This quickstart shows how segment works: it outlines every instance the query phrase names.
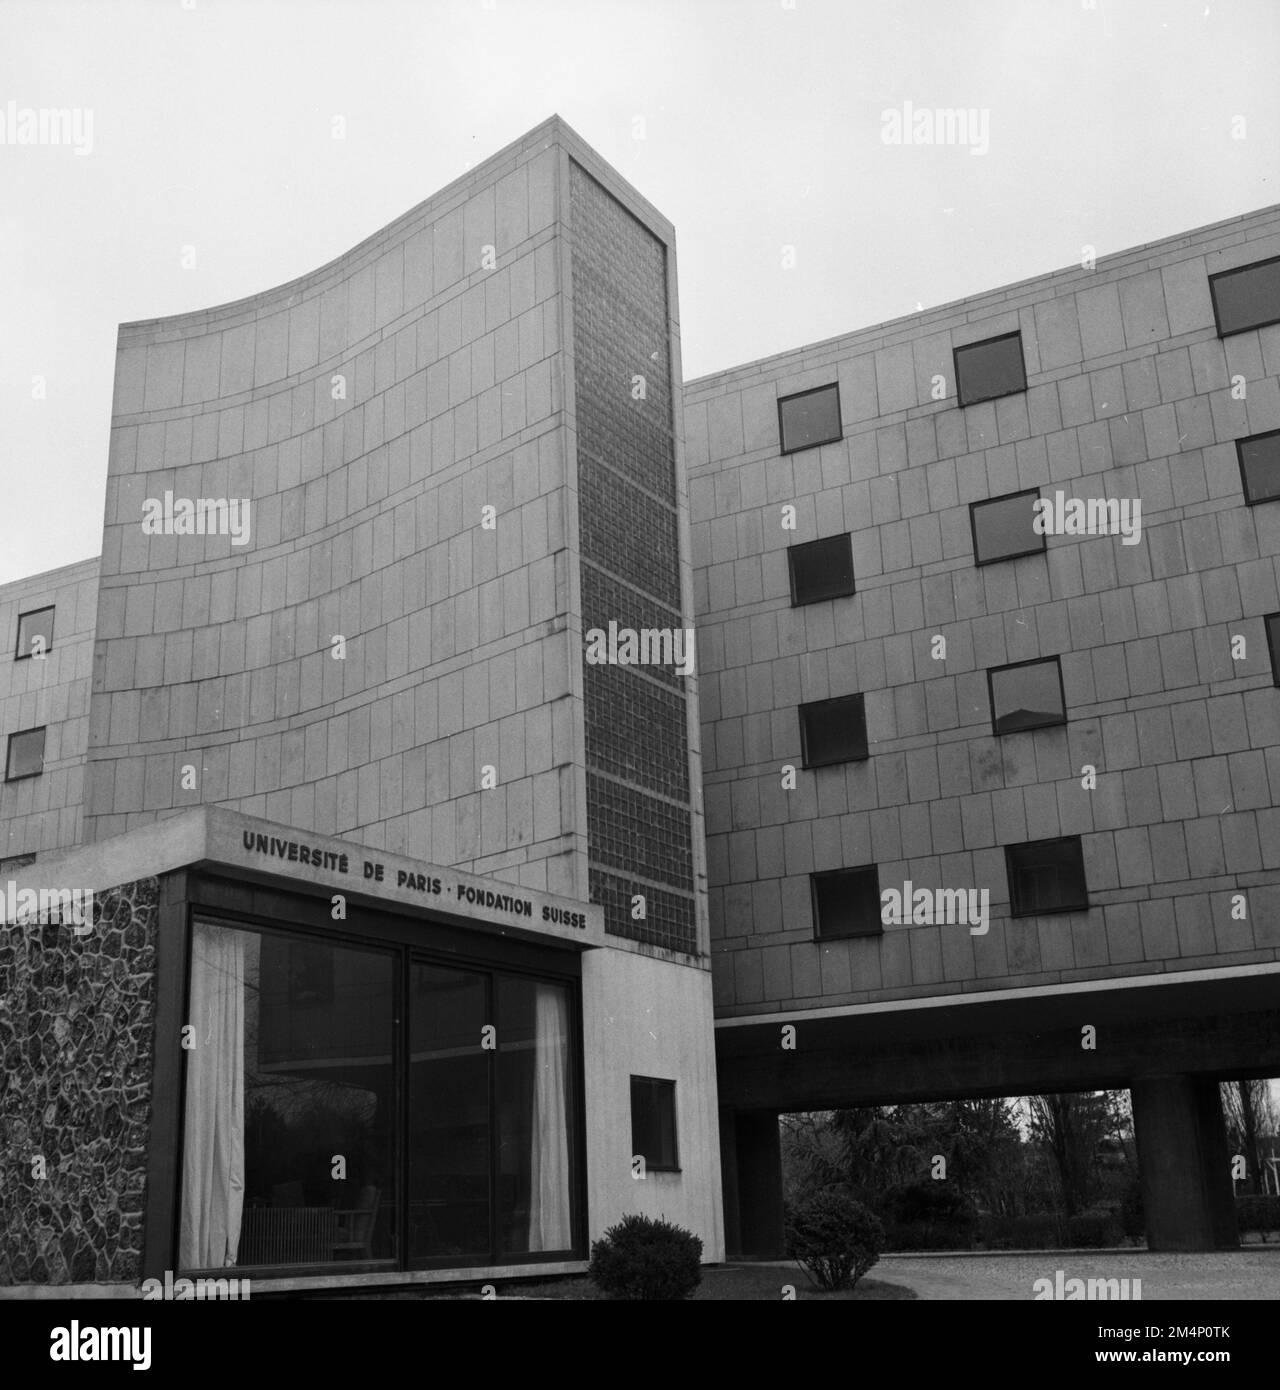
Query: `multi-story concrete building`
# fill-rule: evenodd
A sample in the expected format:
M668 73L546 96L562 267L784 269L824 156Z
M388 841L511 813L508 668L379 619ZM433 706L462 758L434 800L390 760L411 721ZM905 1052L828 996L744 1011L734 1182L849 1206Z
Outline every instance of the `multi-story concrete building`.
M1207 1247L1237 1239L1216 1079L1280 1070L1280 312L1280 210L1274 208L698 380L684 388L699 632L712 939L729 1247L773 1251L779 1240L777 1112L903 1100L1124 1087L1131 1089L1151 1245ZM984 914L951 911L957 889L988 895ZM909 902L900 922L883 918L904 885Z
M618 625L679 635L691 626L692 587L679 413L675 263L671 226L555 118L327 267L251 300L120 329L101 561L7 587L0 606L18 655L3 675L7 779L0 794L0 844L12 871L11 910L29 889L87 889L97 897L90 922L6 927L0 951L7 1230L0 1255L6 1283L81 1282L229 1266L385 1281L540 1264L581 1269L590 1238L630 1210L664 1215L695 1230L710 1261L723 1257L695 672L591 660L593 634Z
M6 926L0 941L6 1283L84 1284L235 1267L274 1288L582 1268L590 1240L628 1210L661 1214L696 1231L708 1260L779 1249L779 1111L884 1101L1129 1086L1134 1099L1152 1245L1196 1248L1235 1239L1216 1077L1280 1072L1280 694L1275 687L1280 536L1280 211L1274 209L678 387L681 373L672 227L555 118L329 266L251 300L120 330L102 558L0 589L15 658L0 662L0 850L9 919L41 890L95 896L62 900L64 921ZM1036 497L1049 500L1050 535L1035 528Z

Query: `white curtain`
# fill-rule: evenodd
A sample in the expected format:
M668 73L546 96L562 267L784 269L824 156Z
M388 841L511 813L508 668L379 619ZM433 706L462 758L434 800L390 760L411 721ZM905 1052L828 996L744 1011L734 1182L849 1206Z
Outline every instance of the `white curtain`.
M236 1264L244 1196L244 1091L245 933L199 922L193 928L189 1023L192 1028L191 1045L186 1052L186 1087L180 1239L180 1268L186 1269L217 1268Z
M567 994L563 988L546 984L535 985L535 1068L532 1119L532 1150L529 1251L568 1249L571 1243L568 1132L568 1071L569 1015Z

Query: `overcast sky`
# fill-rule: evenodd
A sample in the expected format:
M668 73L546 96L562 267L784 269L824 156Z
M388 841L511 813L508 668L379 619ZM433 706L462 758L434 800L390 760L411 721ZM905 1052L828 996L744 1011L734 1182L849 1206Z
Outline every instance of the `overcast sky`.
M676 224L685 369L690 378L1077 262L1085 244L1106 254L1280 201L1280 4L1273 0L1010 0L174 0L0 0L0 116L14 108L73 107L93 115L86 148L0 144L0 582L99 553L117 323L218 305L297 277L338 255L556 111ZM985 115L985 139L947 148L885 143L886 112L963 107ZM332 139L333 117L345 118L346 140ZM195 268L182 268L183 247L195 247Z

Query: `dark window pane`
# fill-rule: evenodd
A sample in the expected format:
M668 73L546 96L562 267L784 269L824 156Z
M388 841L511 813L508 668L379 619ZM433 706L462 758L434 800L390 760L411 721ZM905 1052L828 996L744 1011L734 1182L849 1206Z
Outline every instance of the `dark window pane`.
M961 407L1026 390L1026 380L1020 333L1016 332L954 349L958 399Z
M1220 337L1280 322L1280 257L1224 272L1210 277L1210 285L1218 331Z
M800 715L804 767L813 767L867 758L868 754L866 738L864 700L863 694L800 705Z
M179 1263L182 1269L303 1265L395 1258L396 1186L392 1149L396 1106L392 1057L394 958L392 954L199 922L193 928L188 1013L196 1045L183 1053L186 1072Z
M815 937L823 938L882 933L881 901L877 866L855 868L811 875Z
M45 727L18 732L10 735L7 751L6 780L10 781L40 774L43 770L45 742Z
M1014 917L1038 913L1084 909L1088 906L1081 840L1076 836L1006 847L1006 861L1011 899L1011 912Z
M793 606L854 594L851 535L844 534L788 547L788 554Z
M556 1251L572 1249L572 1118L576 1102L571 1088L569 991L561 985L514 976L498 977L497 1113L499 1138L498 1215L501 1249L508 1253Z
M1034 532L1035 504L1039 497L1039 491L1034 489L994 499L971 504L971 524L973 528L975 563L982 564L1043 551L1045 547L1045 535Z
M52 648L55 608L50 606L20 615L19 619L16 658L30 658L33 654L37 638L42 639L42 651L46 653Z
M1265 620L1274 681L1280 687L1280 613L1267 615Z
M781 449L784 454L838 440L843 437L837 384L832 385L780 399L778 403Z
M1280 498L1280 430L1236 441L1246 502L1251 505Z
M675 1170L679 1167L676 1128L675 1081L632 1075L631 1080L632 1154L644 1158L646 1170Z
M989 675L994 733L1000 734L1064 723L1066 719L1059 660L1055 658L991 669Z
M34 853L29 853L0 858L0 874L9 873L28 866L36 862L38 856Z
M490 1188L489 1052L480 1046L483 1027L493 1022L487 1003L486 976L477 973L415 962L411 968L409 1090L409 1258L456 1259L486 1255L490 1250Z

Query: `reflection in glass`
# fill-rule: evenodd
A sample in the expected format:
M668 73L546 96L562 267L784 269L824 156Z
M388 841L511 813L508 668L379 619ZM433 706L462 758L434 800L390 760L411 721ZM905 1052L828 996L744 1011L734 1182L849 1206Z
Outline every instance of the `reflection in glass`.
M490 1155L489 1072L491 1052L482 1047L485 1026L492 1023L486 1000L485 975L415 961L411 970L409 1095L410 1257L437 1259L483 1256L490 1252Z
M393 957L381 953L197 922L193 928L189 1007L191 1045L186 1051L184 1134L179 1259L182 1269L303 1264L394 1258L393 1078L391 1061ZM328 994L297 985L300 980L333 982Z
M990 672L994 731L1000 734L1064 723L1065 717L1058 660L1054 659L995 669Z

